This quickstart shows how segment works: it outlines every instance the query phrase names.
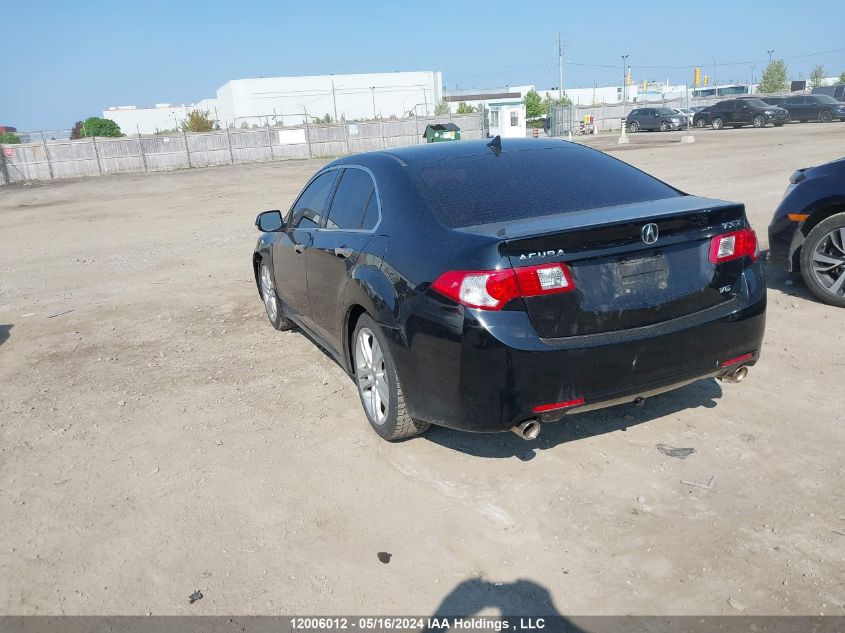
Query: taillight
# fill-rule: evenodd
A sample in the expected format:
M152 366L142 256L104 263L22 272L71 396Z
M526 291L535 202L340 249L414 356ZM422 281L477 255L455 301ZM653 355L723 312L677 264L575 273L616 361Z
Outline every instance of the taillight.
M710 239L709 260L713 264L721 263L744 257L749 257L755 262L759 257L759 251L756 233L751 229L744 229L734 232L718 235Z
M499 310L512 299L573 291L574 284L568 267L563 263L555 263L491 271L451 271L441 274L432 285L433 289L439 293L469 307L490 310Z

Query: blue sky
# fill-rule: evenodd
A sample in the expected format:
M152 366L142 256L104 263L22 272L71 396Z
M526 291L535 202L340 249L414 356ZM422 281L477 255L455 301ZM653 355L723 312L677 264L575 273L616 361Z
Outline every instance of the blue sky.
M813 0L811 13L794 14L794 4L781 1L712 3L692 2L521 2L509 1L347 2L191 2L148 0L72 1L0 0L4 59L0 97L0 125L11 125L23 130L66 127L111 105L150 105L157 102L187 103L214 96L217 88L230 79L261 76L416 70L441 70L447 88L534 84L540 89L557 85L557 32L562 30L566 45L565 87L619 82L622 54L628 54L635 79L691 81L692 70L678 67L698 65L712 77L714 59L719 61L718 78L742 81L762 72L769 48L787 61L791 78L807 77L814 64L822 63L831 76L845 71L845 7L840 0Z

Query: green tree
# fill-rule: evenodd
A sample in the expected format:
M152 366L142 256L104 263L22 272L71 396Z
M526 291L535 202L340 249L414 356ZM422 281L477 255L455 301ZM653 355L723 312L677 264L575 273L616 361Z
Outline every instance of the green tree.
M838 79L838 83L843 84L845 84L845 71L843 71L840 75Z
M783 60L774 60L768 64L764 72L758 88L758 92L765 94L786 91L789 86L787 78L787 67Z
M186 119L181 122L180 127L183 132L207 132L220 129L219 124L213 119L209 110L203 110L196 109L188 111Z
M16 134L12 132L2 132L0 135L0 144L16 144L20 143L20 137Z
M96 117L89 117L83 122L77 122L72 131L72 138L75 131L78 135L77 138L82 138L95 136L100 137L119 137L123 136L118 124L113 120Z
M810 76L809 83L809 87L812 89L824 85L824 81L826 77L826 72L823 65L816 65L813 69Z
M445 115L450 113L449 105L446 101L442 100L435 105L434 114L440 116Z
M458 105L456 111L457 114L471 114L477 112L477 108L470 106L465 102L461 101Z
M527 92L523 98L526 110L526 117L530 118L534 118L542 116L548 111L543 112L543 100L537 92L533 88Z

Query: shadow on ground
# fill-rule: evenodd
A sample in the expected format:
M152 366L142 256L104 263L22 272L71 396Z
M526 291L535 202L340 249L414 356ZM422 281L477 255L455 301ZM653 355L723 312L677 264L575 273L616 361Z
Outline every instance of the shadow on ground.
M637 405L632 403L565 417L557 422L543 424L541 433L537 440L525 441L511 433L478 434L459 431L433 426L423 438L440 445L473 456L487 458L506 458L515 457L524 461L532 460L538 451L550 449L560 444L616 431L625 431L630 427L696 407L714 408L722 390L717 380L712 378L699 381L675 390L649 398Z
M0 346L10 337L10 331L14 325L11 324L0 324Z

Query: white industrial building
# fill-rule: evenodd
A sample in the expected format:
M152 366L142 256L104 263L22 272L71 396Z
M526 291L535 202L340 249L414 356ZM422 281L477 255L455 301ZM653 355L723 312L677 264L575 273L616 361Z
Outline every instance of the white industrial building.
M525 94L534 89L534 85L524 85L520 86L506 86L502 88L444 90L443 100L449 107L450 112L455 113L461 103L477 109L482 109L486 110L488 133L490 137L498 136L516 138L521 138L525 137L526 113L524 101Z
M400 118L412 113L420 116L433 114L436 104L443 100L442 75L438 70L413 72L402 72L243 79L229 81L217 90L217 97L186 105L158 104L153 107L125 106L112 107L103 111L103 117L114 120L125 133L149 133L177 127L191 109L208 110L221 126L239 127L257 125L300 125L307 116L312 118L329 116L335 120L351 120L396 117Z

